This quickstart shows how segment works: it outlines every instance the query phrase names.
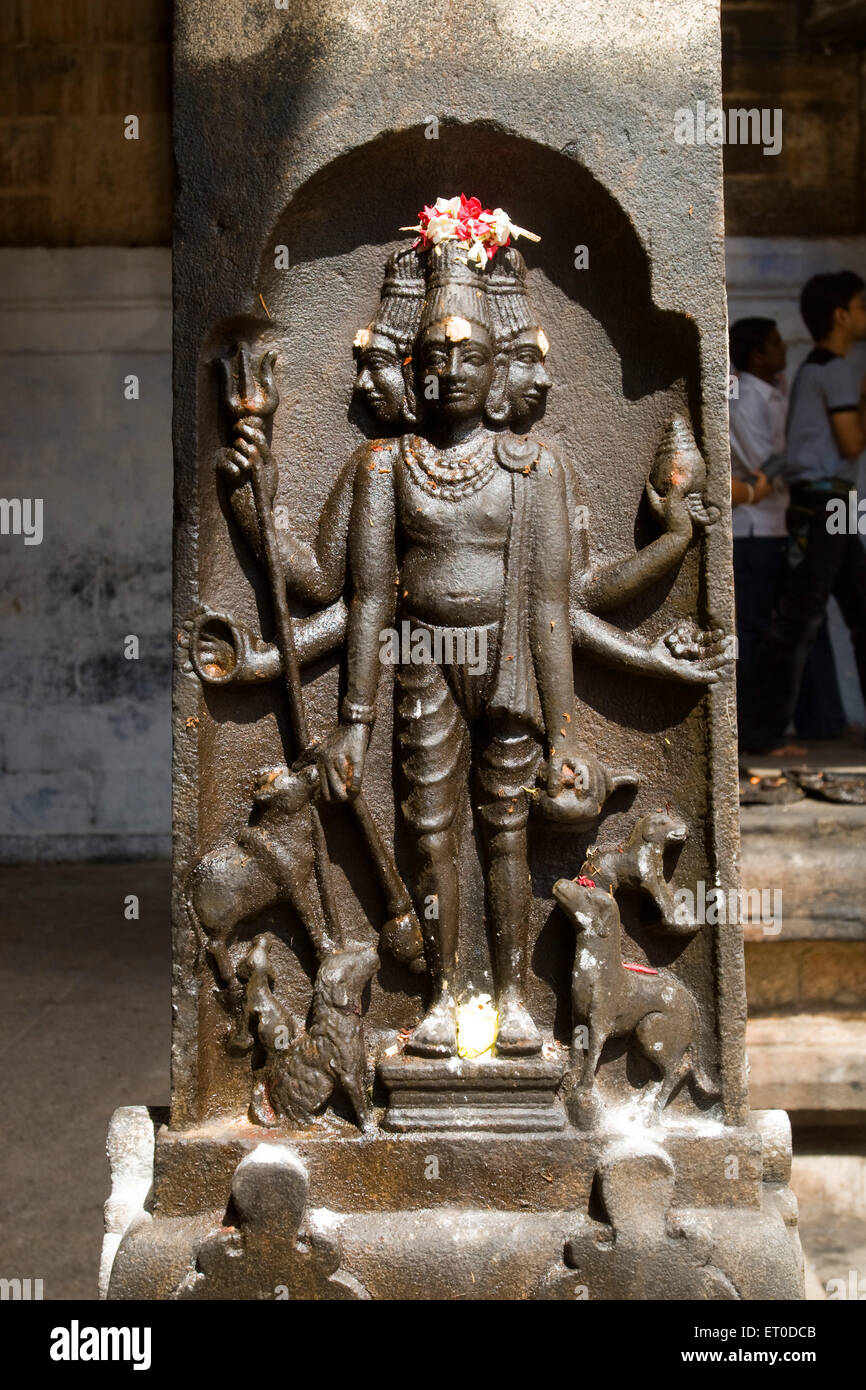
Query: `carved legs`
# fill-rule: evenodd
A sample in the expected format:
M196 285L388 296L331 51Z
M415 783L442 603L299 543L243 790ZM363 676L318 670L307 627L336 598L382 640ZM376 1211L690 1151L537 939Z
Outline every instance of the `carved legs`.
M516 725L496 728L482 748L479 771L481 794L479 816L487 866L487 897L492 933L493 968L499 1016L497 1052L504 1055L525 1055L538 1053L542 1039L525 1006L529 944L528 939L532 900L528 861L527 830L529 807L526 788L533 783L541 751L535 738Z
M456 820L465 780L467 741L466 726L440 669L434 664L400 667L398 673L397 727L401 769L406 789L402 801L403 816L414 841L416 864L415 899L423 927L434 992L433 1003L407 1044L407 1051L426 1056L454 1056L457 1052L456 1005L454 994L459 921L459 901Z
M414 1032L408 1045L408 1051L428 1056L454 1056L457 1051L456 1004L454 996L459 920L459 889L456 869L457 838L453 821L447 829L421 834L415 842L419 864L418 883L419 901L424 903L423 920L430 968L434 983L434 998L426 1017Z
M590 1026L587 1045L585 1053L573 1046L572 1057L577 1077L576 1092L584 1098L590 1095L593 1089L601 1054L608 1035L599 1029Z
M364 1133L368 1134L377 1132L377 1126L371 1105L367 1095L363 1077L346 1071L341 1071L339 1077L343 1089L355 1113L359 1129Z
M403 814L414 839L419 866L416 881L416 898L427 938L428 957L435 984L433 1005L408 1044L408 1050L426 1055L455 1055L457 1047L454 989L459 919L457 813L464 794L469 740L463 715L442 671L434 664L399 668L398 734L402 768L407 787L403 800ZM488 905L493 937L493 967L499 1015L498 1052L506 1055L535 1054L541 1049L541 1037L525 1007L528 943L531 902L527 849L528 796L525 788L533 784L542 749L530 728L516 720L500 719L493 723L482 722L477 761L480 789L477 802L487 861ZM478 694L463 690L460 703L473 718Z
M497 1052L507 1055L532 1054L540 1051L541 1037L525 1007L528 957L528 928L531 906L531 896L527 857L527 830L491 830L483 821L488 867L488 898L493 940L493 962L499 1017Z

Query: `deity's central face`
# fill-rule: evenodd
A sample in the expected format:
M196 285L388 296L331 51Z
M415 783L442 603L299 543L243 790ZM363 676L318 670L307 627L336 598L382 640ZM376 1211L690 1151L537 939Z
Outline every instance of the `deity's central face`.
M399 419L405 403L405 386L402 363L397 346L392 339L383 334L371 331L364 346L357 353L357 375L354 388L363 398L366 404L378 419L388 424Z
M423 380L433 377L437 381L438 392L433 401L433 407L444 418L455 422L481 416L494 376L494 348L490 333L481 325L467 321L470 333L456 342L453 337L453 319L433 322L425 331L419 345L419 365Z

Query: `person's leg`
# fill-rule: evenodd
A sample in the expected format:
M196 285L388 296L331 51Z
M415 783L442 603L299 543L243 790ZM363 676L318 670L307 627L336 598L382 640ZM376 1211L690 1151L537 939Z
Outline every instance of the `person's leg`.
M866 549L857 534L841 538L845 546L843 562L839 570L833 592L850 633L856 661L861 690L866 701Z
M478 810L487 867L487 900L491 926L493 965L499 1020L497 1051L505 1055L534 1054L540 1050L542 1039L526 1008L529 938L532 899L528 859L527 834L529 799L525 788L533 785L541 753L539 741L523 727L498 725L483 738L478 771Z
M823 620L827 603L844 559L846 538L828 534L827 530L825 498L821 496L807 504L793 503L788 512L789 539L775 614L765 636L755 670L755 719L750 738L754 751L770 751L782 740L794 713L804 667Z
M739 740L742 746L749 747L753 725L754 689L755 669L764 635L770 623L786 546L786 538L747 536L734 539L734 572L737 636L737 701Z
M425 1017L412 1034L406 1051L431 1056L456 1056L457 1047L455 982L459 924L457 812L467 772L465 725L439 668L434 664L400 667L398 673L399 696L396 707L397 754L406 791L401 803L404 819L412 838L416 865L413 887L418 916L422 924L433 985L433 1000Z
M830 634L826 613L805 666L794 716L795 727L799 737L808 740L826 740L840 738L846 726L846 717L838 682L834 652Z

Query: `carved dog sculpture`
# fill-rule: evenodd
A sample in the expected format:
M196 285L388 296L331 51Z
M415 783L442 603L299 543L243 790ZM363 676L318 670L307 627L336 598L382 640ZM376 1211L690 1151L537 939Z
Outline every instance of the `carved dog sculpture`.
M256 1086L251 1109L259 1123L273 1125L276 1115L300 1127L307 1127L329 1101L338 1081L354 1109L360 1129L368 1131L375 1126L365 1088L366 1057L361 1016L361 995L380 963L373 947L356 945L331 952L322 962L316 975L309 1027L301 1031L287 1013L279 1008L272 992L266 938L260 934L239 969L246 978L245 1012L250 1020L255 1020L258 1038L268 1054L264 1072Z
M282 902L290 904L309 935L319 960L336 947L325 921L315 876L309 804L311 795L309 774L274 768L261 773L255 802L259 818L241 831L236 840L226 842L198 859L186 882L185 898L189 911L202 932L225 991L225 1003L233 1014L243 1006L243 993L228 946L240 922ZM244 1021L236 1018L228 1043L232 1051L247 1051L253 1044Z
M198 925L225 991L224 999L230 1013L237 1015L243 1004L243 992L232 960L230 945L241 922L281 903L289 904L307 932L319 962L343 943L334 939L325 917L315 871L310 812L310 804L318 789L317 771L313 765L294 769L275 767L259 771L254 803L255 822L242 829L236 839L223 843L200 858L193 866L186 883L185 900L192 919ZM413 910L394 914L382 927L379 945L416 972L424 969L423 938ZM236 1017L227 1044L233 1052L247 1052L253 1043L243 1020Z
M606 848L591 854L581 869L581 875L590 877L606 890L628 887L642 891L650 897L658 909L662 929L668 935L691 935L698 925L677 915L673 886L665 879L664 858L668 845L684 843L689 831L684 822L669 814L660 811L646 814L638 818L623 848Z
M661 1071L661 1082L655 1098L655 1113L660 1116L677 1085L689 1075L706 1098L716 1098L719 1090L696 1057L699 1020L697 1004L690 990L671 972L638 973L623 966L621 954L621 927L619 909L613 897L601 887L587 888L572 880L560 879L553 887L554 896L574 925L579 940L572 983L573 1027L588 1030L588 1044L584 1056L575 1036L572 1055L576 1085L573 1095L577 1107L590 1096L603 1046L610 1037L632 1037L643 1055Z

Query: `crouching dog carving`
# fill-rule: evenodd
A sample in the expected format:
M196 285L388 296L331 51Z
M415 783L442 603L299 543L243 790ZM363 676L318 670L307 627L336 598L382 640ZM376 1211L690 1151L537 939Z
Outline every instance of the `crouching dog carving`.
M315 980L309 1028L300 1031L292 1017L280 1008L273 994L266 937L257 937L239 972L246 981L245 1011L268 1058L255 1087L252 1102L253 1117L261 1124L274 1125L281 1119L294 1126L306 1127L328 1102L339 1083L351 1104L361 1130L373 1128L372 1110L366 1092L366 1056L361 1016L362 994L380 963L373 948L356 945L330 952L319 967Z
M575 698L574 661L599 661L629 674L708 687L729 673L724 632L689 618L650 642L601 617L672 572L719 514L705 499L705 464L684 416L669 420L648 469L645 497L662 533L634 554L591 566L576 526L573 468L535 434L549 388L548 340L531 307L523 258L512 243L533 234L462 196L423 209L412 245L390 256L376 316L354 339L356 401L373 428L338 474L311 543L273 522L281 466L271 449L271 421L279 406L275 355L243 343L218 365L228 446L219 453L216 473L237 529L266 574L277 640L269 644L231 615L203 607L184 624L187 666L204 684L250 686L281 680L290 716L284 763L253 774L250 824L200 856L186 880L186 903L214 968L228 1022L225 1046L241 1057L262 1046L268 1058L254 1085L251 1113L260 1124L306 1125L327 1105L338 1078L363 1130L375 1123L365 1091L360 996L386 950L409 972L429 972L431 991L425 1015L398 1045L409 1057L452 1059L458 1054L460 896L459 809L468 790L482 854L488 920L462 926L489 943L497 1025L496 1058L538 1058L545 1040L527 1005L532 899L528 831L531 814L566 836L593 828L614 793L641 782L634 768L606 766L585 743ZM621 968L617 906L608 893L559 882L553 891L581 934L574 997L592 1040L578 1094L586 1096L606 1037L629 1032L663 1072L656 1106L660 1111L688 1070L703 1089L713 1089L694 1056L696 1005L687 988L668 972L640 978ZM335 903L320 806L329 801L346 806L385 902L378 952L346 942ZM243 961L242 927L278 903L290 906L309 936L317 961L310 1026L300 1033L276 1006L265 940L259 937ZM405 881L365 799L366 761L378 704L386 632L395 676L393 777L412 864ZM640 824L616 871L650 893L666 932L677 932L663 848L681 834L676 823ZM311 731L304 708L302 666L341 647L345 693L333 728ZM310 617L292 618L289 597L313 607ZM288 1026L292 1041L281 1052L274 1039Z

